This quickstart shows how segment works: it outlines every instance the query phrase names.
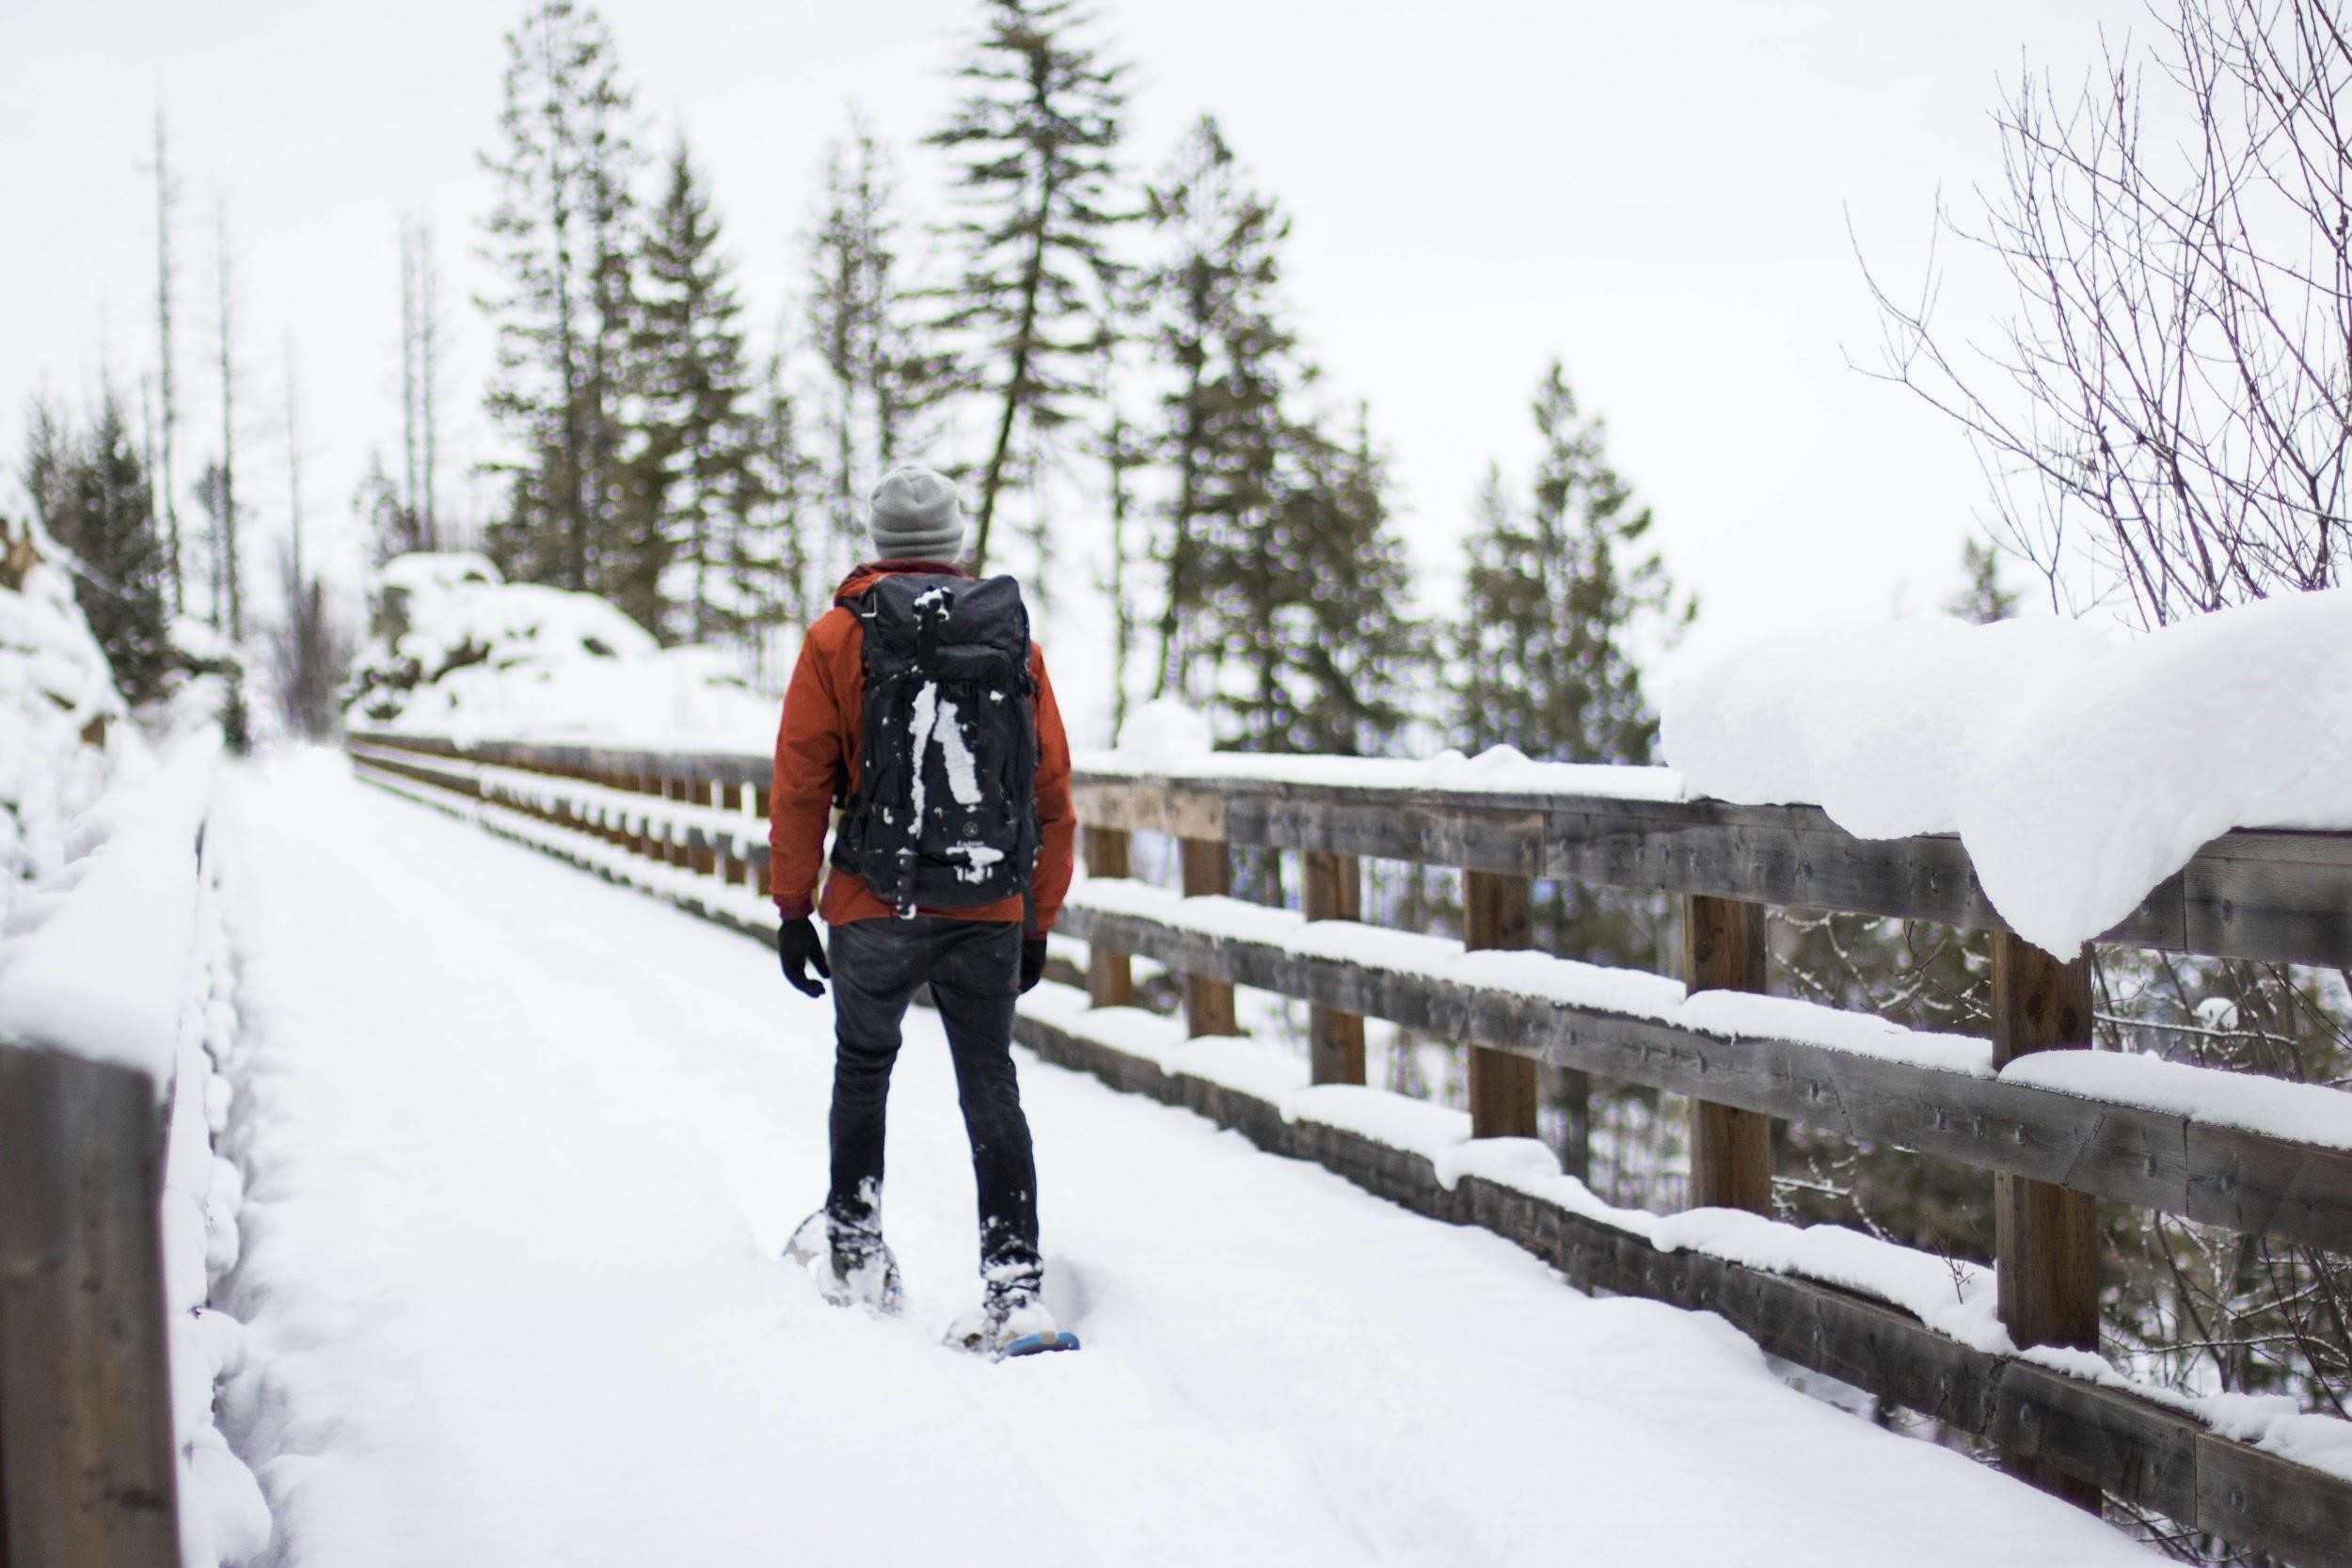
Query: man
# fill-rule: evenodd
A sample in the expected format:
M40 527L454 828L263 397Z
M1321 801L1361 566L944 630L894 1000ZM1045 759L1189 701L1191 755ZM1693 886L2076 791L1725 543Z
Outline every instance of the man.
M955 484L926 467L899 467L884 477L870 497L868 530L876 560L852 571L804 641L785 701L772 776L771 888L779 910L778 953L787 980L812 997L824 991L808 969L834 981L837 1046L831 1123L831 1182L822 1219L830 1299L896 1309L898 1280L880 1226L886 1096L904 1012L927 982L949 1042L977 1184L983 1303L950 1331L949 1341L992 1355L1055 1331L1041 1302L1033 1151L1009 1052L1015 996L1039 982L1050 929L1072 877L1073 832L1068 748L1051 686L1011 578L975 582L961 565L965 526ZM820 899L816 896L831 807L844 807ZM816 911L830 927L830 966L810 917Z

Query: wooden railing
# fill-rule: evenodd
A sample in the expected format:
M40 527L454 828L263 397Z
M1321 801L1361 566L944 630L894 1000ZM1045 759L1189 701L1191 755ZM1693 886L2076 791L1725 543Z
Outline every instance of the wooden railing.
M179 1568L179 1452L175 1433L160 1202L168 1150L167 1117L197 920L211 748L192 743L153 780L108 801L137 825L116 828L55 890L36 888L9 934L0 978L0 1565L105 1564L130 1568Z
M2105 1495L2296 1564L2352 1564L2352 1480L2217 1433L2182 1402L2082 1377L2039 1348L2096 1350L2099 1259L2094 1203L2103 1198L2352 1254L2352 1149L2237 1124L2090 1069L2131 1063L2090 1052L2053 1065L2019 1059L2091 1044L2087 955L2049 956L2008 933L1954 838L1858 841L1815 810L1665 799L1646 775L1624 795L1498 792L1334 782L1327 768L1239 758L1232 773L1157 777L1083 758L1075 783L1089 877L1073 891L1060 928L1089 942L1088 991L1098 1009L1133 1002L1132 954L1180 974L1186 1036L1236 1033L1235 985L1308 1001L1313 1084L1361 1085L1367 1016L1469 1045L1471 1137L1533 1137L1541 1063L1684 1095L1691 1104L1692 1204L1770 1212L1772 1121L1780 1118L1975 1166L1993 1177L2000 1318L2019 1354L1962 1342L1853 1288L1655 1241L1525 1188L1437 1165L1170 1061L1143 1062L1075 1015L1025 1006L1020 1037L1048 1055L1211 1115L1272 1148L1321 1161L1420 1211L1496 1229L1554 1262L1577 1284L1721 1312L1766 1349L1983 1437L2026 1480L2096 1508ZM438 802L469 801L489 824L604 871L644 863L728 883L725 895L660 889L745 926L764 875L765 758L437 742L374 734L351 745L363 775ZM1855 1030L1856 1016L1798 1003L1724 996L1766 990L1765 906L1776 904L1942 922L1992 931L1992 1040ZM2352 967L2352 834L2247 831L2216 840L2102 941L2221 957ZM1497 966L1486 950L1528 947L1535 878L1680 895L1685 985L1629 993L1625 975L1535 954ZM1463 870L1465 942L1359 940L1363 857ZM1227 894L1234 846L1296 850L1303 856L1303 917L1240 919ZM1127 881L1136 832L1173 838L1182 895ZM2352 1095L2280 1084L2294 1115L2352 1128Z

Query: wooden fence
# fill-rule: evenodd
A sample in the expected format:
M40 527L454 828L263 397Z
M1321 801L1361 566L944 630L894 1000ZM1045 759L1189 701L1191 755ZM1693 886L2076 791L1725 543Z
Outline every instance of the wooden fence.
M2087 955L2046 955L2008 932L1953 837L1859 841L1810 808L1332 783L1245 758L1226 776L1152 777L1083 762L1075 783L1089 875L1067 907L1061 928L1089 942L1089 993L1098 1008L1133 1002L1132 954L1180 973L1189 1036L1234 1034L1233 986L1258 987L1310 1002L1312 1081L1361 1084L1367 1015L1468 1043L1472 1137L1533 1136L1538 1064L1573 1068L1688 1097L1693 1204L1769 1212L1774 1118L1903 1148L1986 1171L1996 1221L1999 1317L2016 1346L2096 1350L2101 1198L2352 1254L2352 1153L2190 1114L1992 1075L2025 1055L2091 1045ZM2216 1433L2183 1404L1952 1339L1887 1304L1838 1286L1673 1248L1500 1182L1442 1180L1431 1162L1283 1111L1259 1095L1136 1058L1071 1020L1026 1007L1019 1036L1042 1053L1208 1115L1282 1152L1316 1159L1419 1211L1494 1228L1554 1262L1578 1285L1718 1311L1772 1352L1993 1442L2016 1474L2092 1508L2106 1495L2293 1564L2352 1565L2352 1481ZM1358 920L1363 857L1460 868L1467 949L1527 947L1535 878L1679 895L1688 991L1765 990L1765 907L1775 904L1932 921L1993 932L1991 1072L1966 1071L1806 1036L1715 1025L1353 958L1254 934L1213 906L1119 895L1137 831L1172 837L1187 899L1228 892L1233 846L1300 851L1309 921ZM470 746L375 734L351 743L362 775L439 803L469 802L493 826L613 875L615 854L739 885L705 908L748 926L741 898L764 893L766 760L508 744ZM2102 941L2207 956L2352 967L2352 834L2240 831L2217 839Z

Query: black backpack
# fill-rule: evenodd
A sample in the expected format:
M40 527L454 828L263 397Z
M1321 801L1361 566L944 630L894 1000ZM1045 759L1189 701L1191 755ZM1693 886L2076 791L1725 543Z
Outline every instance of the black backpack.
M908 917L920 906L965 910L1028 894L1041 840L1034 792L1038 759L1028 621L1018 585L1009 576L975 580L943 575L888 575L846 605L864 625L864 692L858 769L833 843L832 864L863 877L875 895Z

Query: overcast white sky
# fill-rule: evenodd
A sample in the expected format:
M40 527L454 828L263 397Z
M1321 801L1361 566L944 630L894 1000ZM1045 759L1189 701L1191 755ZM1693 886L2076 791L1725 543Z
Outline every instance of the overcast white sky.
M2072 78L2096 58L2100 30L2147 29L2137 0L1912 0L1307 4L1293 0L1104 0L1103 30L1136 66L1130 155L1155 169L1187 120L1206 109L1295 218L1289 285L1308 341L1340 392L1370 400L1375 433L1394 452L1406 529L1432 569L1449 562L1471 494L1490 458L1520 471L1533 452L1526 401L1547 359L1560 354L1585 405L1608 418L1618 466L1651 504L1672 571L1701 595L1705 643L1787 621L1931 607L1950 589L1982 487L1959 436L1909 397L1845 368L1875 352L1876 327L1847 238L1848 214L1875 262L1915 280L1938 186L1954 200L1998 168L1988 112L2024 53ZM407 210L436 223L455 341L447 391L451 489L468 454L488 332L464 296L484 281L469 251L489 193L474 159L493 135L504 31L522 7L461 0L357 7L276 0L0 0L0 195L11 222L0 253L0 451L11 506L22 401L42 384L79 396L107 359L128 384L153 363L151 116L161 98L188 194L182 223L183 475L216 448L217 407L207 371L214 196L226 200L243 325L242 472L266 531L284 527L283 357L292 338L303 390L306 506L314 531L349 531L350 499L371 447L398 448L398 219ZM912 146L951 100L946 72L978 8L970 0L862 5L615 0L603 6L656 144L681 122L707 170L751 306L771 323L794 282L821 148L855 101L903 150L911 183L932 177L930 155ZM1956 325L1990 324L1999 296L1957 288L1942 309Z

